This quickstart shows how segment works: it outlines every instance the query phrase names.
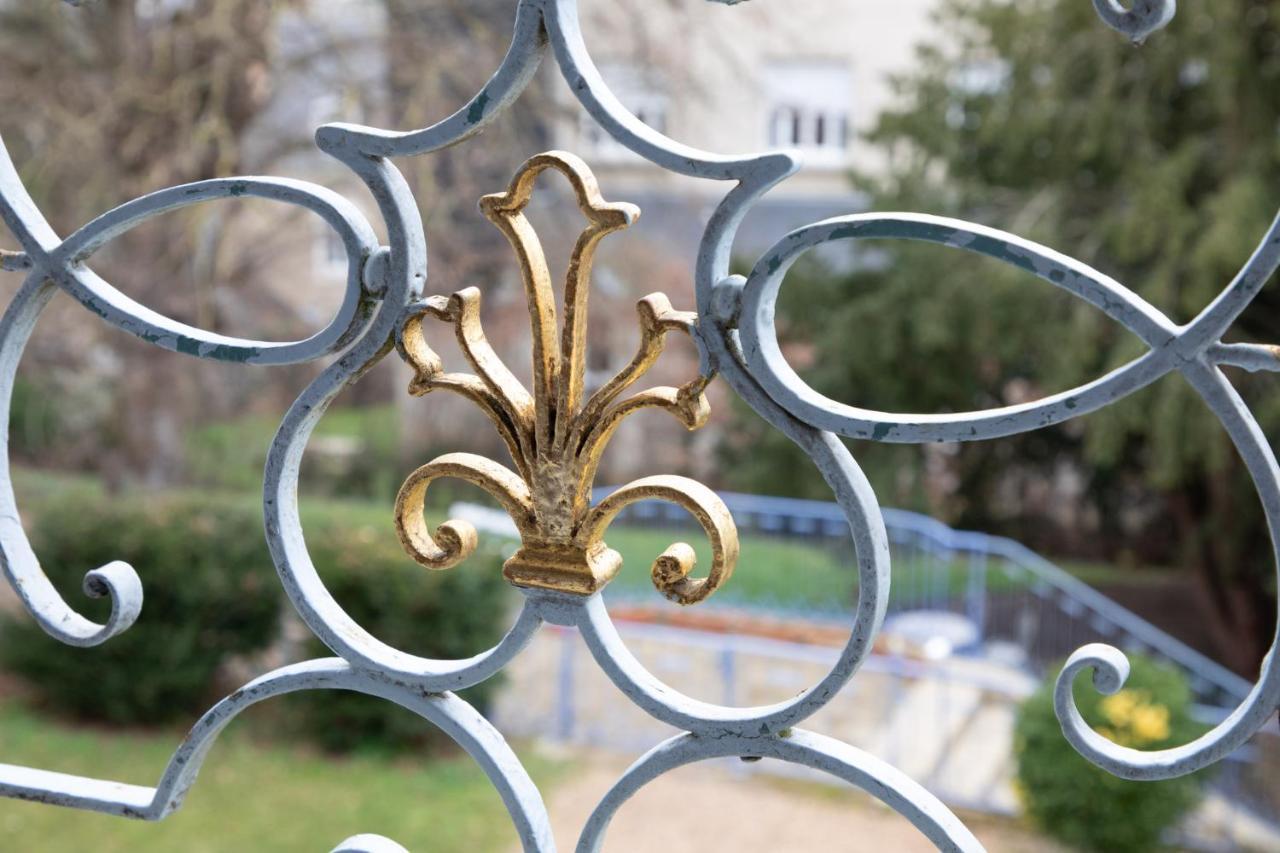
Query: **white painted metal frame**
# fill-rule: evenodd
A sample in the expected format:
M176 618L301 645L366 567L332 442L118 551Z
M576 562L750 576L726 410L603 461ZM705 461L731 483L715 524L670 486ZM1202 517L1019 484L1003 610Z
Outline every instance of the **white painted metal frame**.
M767 757L817 768L860 787L906 817L942 850L981 850L978 841L937 798L891 767L850 746L795 728L828 701L865 662L886 611L890 552L876 496L840 436L897 442L986 439L1036 429L1107 406L1171 371L1179 371L1219 416L1252 473L1275 540L1280 532L1280 465L1247 407L1221 371L1223 365L1280 371L1280 359L1270 347L1221 344L1220 338L1280 264L1280 219L1236 278L1196 320L1181 327L1119 283L1045 247L981 226L917 214L864 214L820 222L785 236L745 278L728 274L737 226L765 192L797 171L800 156L786 151L730 157L689 148L649 128L626 111L603 82L582 39L576 0L518 0L511 50L486 87L458 112L429 128L404 133L336 123L318 129L317 145L355 172L373 192L386 226L390 246L379 247L373 231L351 204L320 186L273 178L215 180L159 191L109 212L64 240L54 233L29 196L0 143L0 214L23 248L0 256L2 269L29 273L0 322L0 414L6 425L16 369L34 325L54 292L61 289L106 322L165 349L205 359L277 366L340 354L290 408L271 447L264 485L265 532L284 588L307 625L340 657L293 665L261 677L218 704L197 723L154 789L0 764L0 795L144 819L161 819L179 806L217 735L242 709L297 689L341 689L372 694L414 711L449 734L478 761L500 793L527 851L555 849L543 800L509 746L480 714L450 692L485 680L506 665L544 623L576 627L602 670L638 707L686 732L654 748L631 767L596 808L577 843L580 851L598 851L615 811L641 787L674 767L718 756ZM704 373L721 375L749 405L806 451L831 488L850 525L861 582L851 637L828 675L790 701L759 708L730 708L681 696L642 667L619 638L602 599L526 589L524 607L510 632L495 648L464 661L439 661L413 656L376 640L345 613L325 588L308 554L296 504L299 467L311 433L337 395L391 351L397 330L428 288L426 240L415 200L391 158L424 154L462 143L494 121L522 92L549 53L590 116L615 140L665 170L734 184L708 220L695 270L700 320L696 336ZM987 255L1028 270L1096 306L1145 341L1149 353L1087 385L1027 405L956 415L902 415L869 411L827 399L807 386L783 359L774 328L775 303L787 269L803 252L828 241L872 237L924 240ZM97 248L149 217L192 204L247 194L312 209L338 232L350 257L346 298L328 327L303 342L273 343L218 336L168 319L126 297L87 266ZM1091 645L1075 653L1058 681L1057 706L1066 736L1086 758L1122 777L1153 779L1182 775L1222 759L1261 727L1280 705L1280 659L1270 654L1248 699L1214 730L1186 746L1150 753L1119 747L1087 728L1072 702L1071 683L1086 669L1103 692L1120 689L1129 668L1121 651ZM134 624L142 605L142 584L134 568L117 561L86 574L85 593L112 598L112 616L101 626L80 616L51 586L21 528L6 459L0 461L0 564L32 616L53 636L73 646L99 645ZM1138 42L1171 20L1174 2L1093 0L1104 22ZM336 849L356 853L404 850L389 839L370 835L349 839Z

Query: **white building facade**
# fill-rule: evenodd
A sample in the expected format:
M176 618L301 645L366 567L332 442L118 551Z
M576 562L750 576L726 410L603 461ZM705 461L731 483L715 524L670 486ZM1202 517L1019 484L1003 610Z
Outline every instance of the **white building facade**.
M699 0L621 0L582 4L583 26L601 72L621 102L645 123L683 143L721 153L742 153L784 148L799 152L805 165L800 173L772 192L743 229L738 249L756 255L785 231L817 219L866 207L849 180L850 169L872 174L884 165L884 156L862 138L894 99L891 78L913 66L916 45L932 34L931 0L754 0L731 6ZM660 211L670 238L684 251L690 251L708 206L724 188L658 170L605 136L581 110L572 106L556 137L558 146L579 153L592 165L606 190ZM563 103L573 100L561 83Z

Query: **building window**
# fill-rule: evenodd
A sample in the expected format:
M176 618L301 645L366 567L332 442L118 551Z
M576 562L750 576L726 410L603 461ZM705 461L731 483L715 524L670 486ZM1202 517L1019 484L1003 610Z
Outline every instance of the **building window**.
M793 147L806 151L811 159L836 165L844 164L849 140L849 110L851 103L851 75L847 66L837 62L777 62L766 67L764 88L769 104L769 143L775 147Z
M609 87L624 107L646 125L661 133L667 133L669 102L667 86L659 73L635 64L615 62L599 64L600 71ZM606 133L586 111L580 113L579 138L585 154L597 160L612 161L626 160L636 156Z

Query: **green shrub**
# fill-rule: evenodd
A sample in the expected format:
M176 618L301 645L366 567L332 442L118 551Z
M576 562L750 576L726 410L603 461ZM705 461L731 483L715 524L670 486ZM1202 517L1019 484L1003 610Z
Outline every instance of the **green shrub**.
M1014 734L1019 792L1028 815L1048 834L1081 850L1138 852L1160 848L1162 834L1196 805L1200 795L1203 774L1152 783L1122 780L1094 766L1075 752L1063 735L1053 708L1053 678L1021 707ZM1123 745L1148 751L1187 743L1203 731L1189 716L1190 692L1182 673L1140 657L1131 657L1132 671L1125 688L1111 697L1098 694L1086 674L1076 679L1075 696L1082 715L1096 731Z
M91 619L105 620L110 603L86 598L79 589L85 572L118 558L132 563L142 576L145 598L141 617L131 629L94 649L74 649L51 639L24 614L0 616L0 665L26 679L50 708L79 717L115 723L158 723L200 712L213 700L214 673L230 656L261 651L276 641L283 597L263 536L260 504L255 494L210 498L183 492L154 497L104 495L94 482L19 471L23 506L42 565L70 604ZM336 599L375 636L406 652L437 658L466 658L491 646L503 634L510 615L510 592L501 575L502 555L485 545L464 565L444 573L427 572L402 553L395 534L390 503L303 500L302 516L313 561ZM272 724L296 729L325 749L339 751L432 743L436 729L416 716L386 701L347 693L320 691L289 696L275 716L265 709ZM463 695L482 707L497 683L495 678ZM333 653L313 638L300 653L308 657L329 657Z
M399 415L393 405L361 407L334 407L318 426L304 458L301 485L306 494L387 500L393 499L404 476L399 464ZM189 434L185 449L186 475L191 484L222 490L252 492L260 489L265 460L278 423L275 418L249 417L236 420L207 424Z
M313 561L333 596L354 619L377 638L402 651L433 658L454 659L470 657L492 646L503 634L510 618L510 589L501 574L502 556L494 549L483 547L461 566L442 572L429 572L405 556L395 536L388 511L384 522L345 527L310 523L304 514ZM332 752L391 750L442 743L433 725L387 701L356 694L323 691L289 696L300 731L309 739ZM483 709L500 679L493 678L463 693L464 698ZM333 653L314 639L307 650L309 657L329 656Z
M50 454L59 441L62 425L62 419L57 408L58 397L39 384L19 376L14 383L10 406L10 453L17 458L38 458L43 454Z
M192 497L144 497L127 495L86 502L49 504L35 514L31 532L32 543L48 575L71 606L95 621L104 621L110 610L109 600L88 600L80 590L84 573L118 558L133 565L143 580L144 607L135 626L97 648L70 648L49 637L25 614L5 616L0 624L0 664L26 679L51 708L80 717L116 723L160 723L204 708L217 669L229 656L262 650L275 637L282 599L263 536L261 516L253 504Z

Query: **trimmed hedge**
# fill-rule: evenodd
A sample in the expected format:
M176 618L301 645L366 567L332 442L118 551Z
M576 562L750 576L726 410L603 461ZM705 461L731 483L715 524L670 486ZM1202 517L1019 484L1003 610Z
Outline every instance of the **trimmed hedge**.
M182 492L152 496L103 494L92 482L25 473L21 477L32 542L47 573L70 604L91 619L105 620L110 602L85 598L80 588L85 572L118 558L134 565L144 582L144 608L136 625L94 649L69 648L48 636L25 614L0 614L0 666L30 683L36 696L51 710L85 719L120 724L157 724L198 714L217 698L216 671L232 657L264 651L280 640L280 615L286 604L264 540L260 505L255 496L226 495L214 497ZM464 659L488 648L503 635L510 611L510 590L501 575L502 555L483 546L467 564L448 572L428 573L404 554L395 535L390 505L331 501L303 501L302 514L312 559L337 601L375 636L404 651L430 657ZM344 692L320 691L286 696L272 724L297 731L329 751L434 743L434 727L392 703ZM463 695L483 706L498 682L493 679ZM329 657L334 653L312 638L298 654L307 657Z
M95 648L73 649L46 635L26 614L6 614L0 622L0 665L26 679L49 707L78 717L114 723L161 723L201 710L209 700L216 670L230 656L263 651L276 636L282 599L262 533L261 517L250 504L186 496L110 496L84 503L49 502L35 513L29 535L46 572L71 606L94 621L105 621L111 602L87 598L80 589L85 573L115 559L134 565L143 580L144 607L135 626Z
M387 518L387 527L368 525L346 530L326 526L308 533L313 560L333 596L354 619L377 638L402 651L433 658L456 659L471 657L493 646L506 631L512 594L501 573L502 557L496 549L482 547L465 564L444 572L430 572L410 560L401 549ZM356 693L310 692L288 696L302 734L332 753L391 750L444 743L434 726L394 704ZM483 709L501 680L497 676L462 693L462 697ZM333 654L317 640L309 642L308 658Z
M1204 773L1166 781L1139 782L1120 779L1094 766L1076 752L1064 738L1053 708L1053 678L1021 707L1014 734L1019 792L1029 817L1048 834L1080 850L1139 852L1160 849L1163 833L1194 808L1201 795ZM1098 732L1123 745L1144 750L1161 749L1190 742L1204 730L1190 716L1191 697L1187 681L1180 671L1131 655L1132 670L1125 687L1112 697L1099 694L1083 673L1077 680L1074 693L1083 718Z

